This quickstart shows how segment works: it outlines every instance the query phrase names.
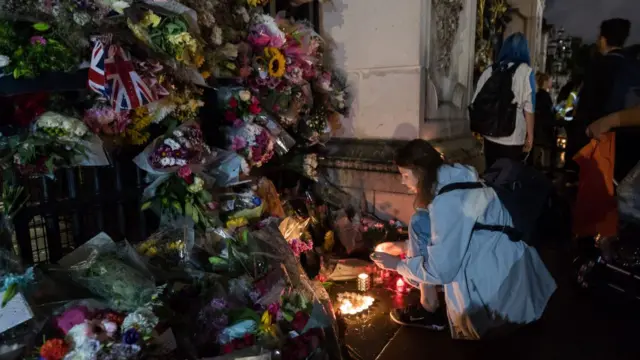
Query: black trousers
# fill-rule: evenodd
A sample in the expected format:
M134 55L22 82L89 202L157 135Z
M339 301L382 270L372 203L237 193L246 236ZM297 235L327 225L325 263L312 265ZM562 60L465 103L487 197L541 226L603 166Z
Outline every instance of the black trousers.
M484 138L484 147L485 165L487 169L493 165L498 159L505 158L511 159L517 161L521 161L523 158L523 145L504 145L493 142Z

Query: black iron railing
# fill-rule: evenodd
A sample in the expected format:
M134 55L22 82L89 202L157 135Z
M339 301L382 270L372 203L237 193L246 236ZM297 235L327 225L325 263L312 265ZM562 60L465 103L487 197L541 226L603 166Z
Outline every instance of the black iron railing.
M14 220L16 242L23 260L28 263L53 262L102 231L106 232L115 240L141 241L157 228L158 220L154 214L140 211L142 195L145 185L144 178L145 174L128 158L113 160L113 166L64 169L57 171L55 180L44 177L31 178L23 180L29 197L28 203Z

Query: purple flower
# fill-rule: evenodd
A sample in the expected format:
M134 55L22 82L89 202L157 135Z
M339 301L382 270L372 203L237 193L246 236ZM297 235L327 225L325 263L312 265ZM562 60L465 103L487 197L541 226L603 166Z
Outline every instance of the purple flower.
M34 36L30 38L30 43L33 45L43 45L43 46L47 44L47 40L44 37L40 36Z
M138 342L140 338L140 334L139 333L135 328L131 328L126 331L123 335L123 342L126 344L130 345L134 344Z
M222 310L226 308L227 308L228 305L225 299L221 298L215 298L211 300L210 305L213 309L218 310Z
M229 320L227 315L225 314L220 314L220 315L216 317L213 319L211 324L214 329L219 331L225 328L229 325Z
M233 138L232 143L232 150L235 151L241 150L245 148L247 146L247 142L244 138L240 136L237 136Z

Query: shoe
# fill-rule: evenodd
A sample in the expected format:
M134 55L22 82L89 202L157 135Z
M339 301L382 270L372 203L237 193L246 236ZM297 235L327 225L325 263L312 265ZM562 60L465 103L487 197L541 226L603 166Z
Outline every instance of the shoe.
M446 329L448 321L442 310L439 310L435 312L430 312L426 310L420 305L414 305L401 309L395 309L391 311L390 316L392 321L400 325L423 328L435 331L442 331Z

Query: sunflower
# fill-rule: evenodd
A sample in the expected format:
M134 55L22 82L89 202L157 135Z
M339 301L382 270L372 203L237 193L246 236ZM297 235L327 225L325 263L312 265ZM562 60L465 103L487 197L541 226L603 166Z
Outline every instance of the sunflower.
M276 48L272 47L268 47L264 49L265 56L269 59L268 66L268 70L269 76L276 78L282 77L285 73L286 61L284 55Z

